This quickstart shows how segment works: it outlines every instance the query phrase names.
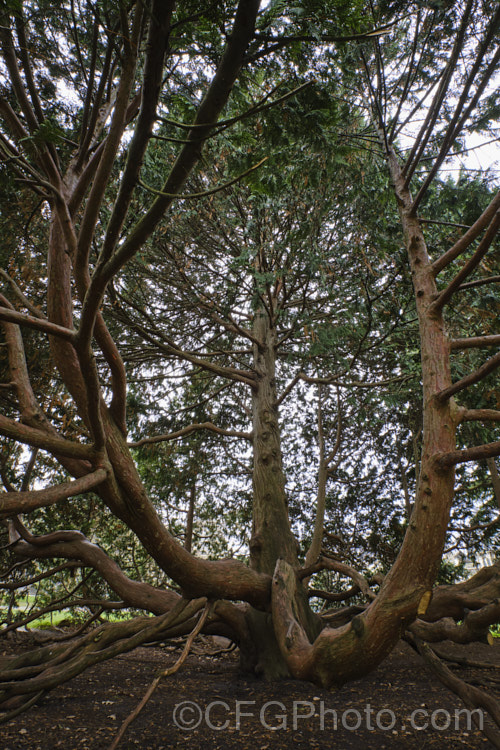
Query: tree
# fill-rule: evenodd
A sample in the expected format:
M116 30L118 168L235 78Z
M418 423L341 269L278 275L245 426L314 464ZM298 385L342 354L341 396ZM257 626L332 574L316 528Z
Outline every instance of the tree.
M499 109L492 82L499 55L500 10L489 3L421 4L382 3L374 5L304 2L290 9L276 1L259 13L259 2L200 4L153 1L146 3L67 4L3 2L0 34L6 83L0 99L3 197L15 195L21 220L8 202L1 218L9 238L0 311L5 347L0 434L5 437L5 491L0 502L13 561L67 560L93 573L93 595L78 601L93 607L125 606L155 614L106 626L99 641L85 634L70 658L51 668L57 649L17 663L1 696L4 708L18 709L92 663L156 638L191 632L197 621L207 632L227 635L239 644L243 666L268 677L291 675L329 687L360 676L379 664L405 631L417 639L474 638L499 619L497 563L457 586L434 587L448 531L457 467L498 456L500 445L489 425L499 420L492 374L500 362L498 353L484 361L483 349L499 344L499 336L470 319L469 304L454 301L499 280L491 259L499 223L500 194L479 179L478 200L465 223L460 215L460 189L445 176L471 129L487 132ZM223 514L217 492L234 493L228 522L251 520L251 529L232 532L249 551L220 560L192 553L192 530L196 509ZM350 515L367 525L359 490L373 500L378 490L386 508L369 544L352 555L365 574L341 559ZM57 506L92 491L92 512L106 522L100 547L78 530L60 530ZM357 594L358 604L320 616L309 604L311 577L328 586L327 572L353 579L352 591L318 592L339 602ZM319 454L316 519L301 507L312 479L309 457ZM190 527L179 540L179 507L167 515L164 493L189 502ZM451 377L455 353L478 349L467 374ZM139 562L119 550L118 535L140 542ZM300 433L280 423L280 413L304 416ZM487 491L473 495L466 516L491 500ZM328 525L351 504L344 531ZM101 601L106 591L93 570L122 601ZM33 451L23 480L19 475L25 457L22 444ZM144 581L148 557L154 564L153 583ZM486 474L473 468L462 474L464 482ZM32 579L53 574L42 566ZM350 460L364 467L355 477ZM432 260L425 237L436 247ZM420 374L423 398L415 395ZM482 426L466 433L461 424ZM172 449L176 438L190 441ZM472 435L479 445L463 444ZM228 449L227 440L244 442Z

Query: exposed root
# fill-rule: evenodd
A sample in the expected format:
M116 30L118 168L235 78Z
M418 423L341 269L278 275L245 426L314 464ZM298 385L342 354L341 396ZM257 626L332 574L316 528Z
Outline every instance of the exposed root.
M433 650L436 655L441 659L452 663L462 667L476 668L479 669L500 670L500 665L491 663L478 661L467 658L454 655L445 654L440 650L434 647Z
M46 691L42 690L20 705L16 708L6 713L1 715L1 722L4 723L10 721L18 715L24 712L36 703L42 698Z
M500 750L500 704L493 696L478 688L467 683L454 674L441 660L428 644L415 637L410 635L408 640L421 655L442 683L458 696L471 711L473 720L494 747ZM475 709L485 710L496 728L489 723L483 722L479 716L475 713Z
M139 617L129 621L103 625L72 643L46 646L18 657L8 660L0 673L0 712L0 722L8 721L11 716L10 709L26 710L35 700L24 701L26 696L41 695L81 673L90 666L131 650L147 642L181 634L190 630L192 626L190 622L199 610L205 606L206 598L194 600L181 600L171 611L156 617Z

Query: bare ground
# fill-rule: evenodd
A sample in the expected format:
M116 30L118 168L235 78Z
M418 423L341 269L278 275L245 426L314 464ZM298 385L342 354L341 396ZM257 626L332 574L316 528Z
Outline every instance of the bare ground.
M213 644L206 641L204 650L189 656L181 671L163 681L140 715L129 728L119 747L157 750L186 747L190 750L248 748L252 750L324 748L361 749L407 748L411 750L440 750L493 747L474 725L470 726L461 701L442 686L414 652L403 642L372 675L330 693L309 683L289 680L277 683L266 683L239 672L237 652L215 657L208 655ZM135 707L158 670L174 663L179 653L160 648L138 648L133 652L96 666L50 693L40 704L0 727L1 750L41 749L92 750L108 748L123 721ZM497 665L491 669L454 666L459 675L500 697L500 643L459 646L449 643L439 646L445 653ZM19 651L28 647L24 639L0 645L0 653Z

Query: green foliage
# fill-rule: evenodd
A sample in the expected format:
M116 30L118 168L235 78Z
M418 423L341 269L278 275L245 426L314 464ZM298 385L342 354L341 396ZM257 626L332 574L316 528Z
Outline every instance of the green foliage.
M183 188L183 194L203 193L232 180L266 158L265 163L228 188L198 200L178 199L132 261L109 283L102 313L122 355L128 375L127 424L130 442L183 430L187 425L209 422L224 430L251 432L251 391L233 373L254 373L256 312L268 312L276 337L276 381L280 405L283 458L291 522L304 555L312 536L319 464L318 382L323 381L322 419L326 449L331 451L341 422L341 446L327 483L325 524L330 548L369 575L391 568L406 530L417 482L423 420L420 388L421 368L415 305L400 223L380 146L362 90L366 69L373 69L377 99L390 123L405 86L418 9L424 31L418 46L420 58L402 115L420 101L452 48L463 5L444 1L367 3L271 0L260 15L245 67L213 136L199 146L202 156ZM4 2L5 14L24 13L34 79L45 117L23 139L29 168L39 168L37 149L49 145L63 171L77 158L85 120L103 113L114 97L121 70L120 2L77 4L78 24L67 7L53 2L28 3ZM205 557L235 556L247 560L252 519L251 454L249 440L197 430L178 439L132 448L143 484L171 534L184 544L189 503L195 503L193 551ZM233 2L209 3L185 0L175 6L169 55L156 122L142 163L141 182L160 190L179 152L225 44L235 6ZM11 154L0 163L0 261L25 295L44 312L51 195L33 193L11 168ZM37 511L29 521L32 534L74 526L105 548L127 575L162 586L170 584L128 528L92 494ZM443 564L439 580L448 582L499 544L491 480L485 463L458 469L458 490L448 542L450 556ZM480 215L496 190L494 174L473 178L465 171L435 181L422 207L429 250L436 258L460 236ZM89 435L52 366L46 337L28 329L23 334L34 392L56 428L72 439L86 441ZM462 292L447 313L450 336L462 336L496 332L500 311L497 296L487 287ZM119 191L134 121L132 115L100 205L89 269L93 273ZM19 489L29 457L22 449L2 440L3 478ZM500 409L498 390L493 374L459 398L466 407ZM120 243L131 235L155 199L144 186L137 186L121 230ZM481 102L469 130L484 131L499 119L498 93L493 91ZM39 455L30 486L68 478L52 459ZM494 428L463 423L458 433L459 447L494 440ZM452 359L454 380L479 367L483 353L471 350ZM436 152L459 86L456 81L428 146L428 156ZM64 572L39 592L41 604L76 584L71 573ZM114 595L97 577L78 571L78 579L95 597ZM361 34L397 20L381 37L351 44L330 39ZM3 413L15 417L19 406L13 389L0 389ZM101 108L91 109L109 60L113 60ZM106 398L109 367L96 346L99 373ZM105 117L91 153L103 146L110 122ZM4 386L9 381L6 349L1 346L0 371ZM377 67L382 59L390 73L384 90ZM479 276L498 271L490 260L478 269ZM41 572L45 562L25 566L26 575ZM416 174L417 188L426 175L425 159ZM9 106L15 106L14 91L1 89ZM461 59L466 70L472 53L468 43ZM403 153L407 136L403 130L395 146ZM452 266L441 275L445 285L457 270ZM466 137L454 141L455 152L467 146ZM82 305L75 290L75 323ZM75 219L77 230L84 214L85 203ZM479 535L468 534L470 525L480 525ZM299 372L305 377L288 393ZM478 30L486 21L478 12Z
M53 118L49 118L44 120L33 134L25 139L21 139L21 143L24 140L29 140L36 144L48 143L55 144L61 144L65 139L65 134L63 129ZM49 90L45 92L54 95L54 91Z

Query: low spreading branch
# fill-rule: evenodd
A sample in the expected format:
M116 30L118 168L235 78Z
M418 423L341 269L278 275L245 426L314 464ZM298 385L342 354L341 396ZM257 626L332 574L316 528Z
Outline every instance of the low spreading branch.
M40 490L0 493L0 518L29 512L38 508L45 507L86 492L101 484L107 477L107 470L99 467L97 470L78 479Z
M39 695L48 691L79 674L91 666L132 650L144 643L149 643L178 633L206 603L206 599L190 600L180 599L175 607L162 615L153 618L141 617L122 622L104 625L92 631L75 642L67 644L47 646L3 663L3 668L0 674L0 710L18 709L20 703L24 708L28 708L24 696ZM0 724L10 719L10 713L2 713L0 717Z

